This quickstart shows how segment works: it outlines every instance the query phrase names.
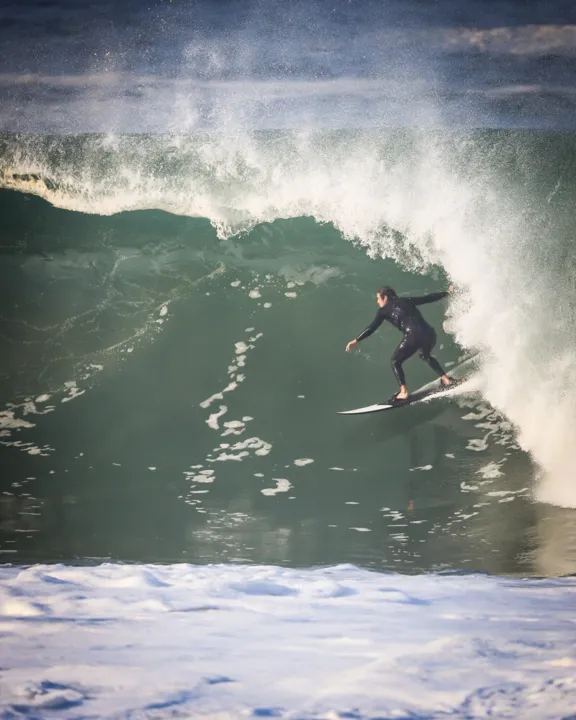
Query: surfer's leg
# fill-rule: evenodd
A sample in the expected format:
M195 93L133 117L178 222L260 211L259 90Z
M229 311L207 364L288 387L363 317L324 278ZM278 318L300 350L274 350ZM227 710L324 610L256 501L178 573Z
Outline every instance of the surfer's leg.
M428 364L431 368L438 376L443 377L447 377L444 370L436 358L432 355L430 353L429 349L425 348L422 348L419 353L419 357Z
M444 386L448 386L453 384L454 380L448 377L438 361L431 353L436 341L435 335L432 340L420 348L419 357L428 364L431 368L441 379Z
M402 365L408 358L415 354L418 349L418 344L414 343L413 338L406 334L403 339L394 352L391 363L394 374L400 386L400 392L396 395L396 399L405 399L409 396L406 384L405 376Z

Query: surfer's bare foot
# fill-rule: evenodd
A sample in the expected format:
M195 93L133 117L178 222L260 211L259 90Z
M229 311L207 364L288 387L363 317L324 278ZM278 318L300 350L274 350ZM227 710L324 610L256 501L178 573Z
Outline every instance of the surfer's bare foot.
M408 391L406 386L402 386L400 391L395 397L396 400L406 400L408 397Z
M441 379L444 387L449 387L458 384L459 380L456 379L446 375L443 375Z

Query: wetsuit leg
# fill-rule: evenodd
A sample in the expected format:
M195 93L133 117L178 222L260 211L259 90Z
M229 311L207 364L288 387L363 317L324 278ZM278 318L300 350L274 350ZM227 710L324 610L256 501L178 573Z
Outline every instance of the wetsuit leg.
M405 361L416 353L422 346L417 337L414 337L412 333L407 333L394 352L391 363L395 375L400 386L405 385L405 377L402 365Z
M431 355L431 351L434 347L436 343L436 335L433 331L422 345L418 356L429 365L431 369L441 377L441 376L445 375L445 371L435 357Z

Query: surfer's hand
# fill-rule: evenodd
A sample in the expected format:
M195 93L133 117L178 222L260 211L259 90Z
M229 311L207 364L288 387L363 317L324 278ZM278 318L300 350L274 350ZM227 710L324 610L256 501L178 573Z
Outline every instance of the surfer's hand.
M453 294L455 290L455 288L453 284L452 283L449 287L448 292L451 294Z
M357 344L358 341L355 339L348 343L346 347L346 351L349 352L352 348L353 346Z

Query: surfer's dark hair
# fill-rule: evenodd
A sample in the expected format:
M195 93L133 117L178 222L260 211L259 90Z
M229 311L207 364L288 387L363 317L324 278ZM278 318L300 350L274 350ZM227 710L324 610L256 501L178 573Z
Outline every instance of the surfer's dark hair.
M378 294L382 299L387 298L393 298L397 297L397 293L396 292L392 287L388 286L383 286L385 287L381 287L378 291Z

